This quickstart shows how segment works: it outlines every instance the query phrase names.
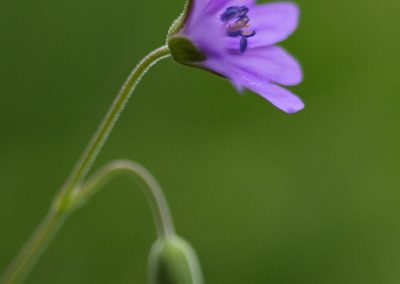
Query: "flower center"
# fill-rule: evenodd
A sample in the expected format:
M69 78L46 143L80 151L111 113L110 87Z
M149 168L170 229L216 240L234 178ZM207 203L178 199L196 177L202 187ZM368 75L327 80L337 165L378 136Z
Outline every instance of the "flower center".
M243 53L247 49L248 43L247 38L254 36L256 34L255 30L249 30L250 25L248 24L250 19L247 15L249 9L245 6L231 6L226 9L224 13L220 17L221 21L226 24L226 32L227 36L231 37L240 38L239 50Z

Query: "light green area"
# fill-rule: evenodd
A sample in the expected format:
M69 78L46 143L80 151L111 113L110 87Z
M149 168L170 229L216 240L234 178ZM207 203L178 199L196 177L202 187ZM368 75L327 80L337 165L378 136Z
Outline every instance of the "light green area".
M304 99L307 108L298 114L288 116L249 91L242 97L223 79L203 71L174 64L171 59L162 61L148 73L139 86L96 163L95 169L114 158L133 159L143 164L153 172L166 192L175 220L177 232L191 243L200 257L206 283L253 284L354 284L399 283L400 279L400 190L400 136L399 132L400 72L399 2L394 0L370 1L345 1L301 0L302 19L299 31L284 44L302 63L305 73L305 83L292 89ZM164 43L168 27L181 11L184 1L111 1L56 1L7 1L0 8L0 207L0 271L9 262L45 214L56 192L62 184L130 71L145 54ZM26 283L146 283L148 254L156 235L144 195L128 178L121 178L110 184L67 221L34 270Z

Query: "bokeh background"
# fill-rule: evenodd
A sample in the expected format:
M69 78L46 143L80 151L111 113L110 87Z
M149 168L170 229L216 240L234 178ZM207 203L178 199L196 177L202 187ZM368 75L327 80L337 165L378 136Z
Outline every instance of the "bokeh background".
M135 160L150 168L164 188L172 209L178 232L193 244L201 260L207 283L345 284L400 283L400 136L399 132L400 72L399 2L394 0L358 1L298 0L303 14L300 29L283 45L301 61L305 72L305 83L292 89L304 99L307 109L295 115L286 115L255 94L238 95L227 81L200 70L189 69L166 59L150 71L135 93L96 163L95 169L111 159L126 158ZM168 26L181 10L184 1L90 0L55 1L51 0L27 1L2 1L0 12L0 270L3 270L45 214L55 193L65 179L130 70L149 51L163 44ZM146 283L147 255L156 235L144 195L130 179L121 177L109 184L84 207L72 215L38 263L26 283Z

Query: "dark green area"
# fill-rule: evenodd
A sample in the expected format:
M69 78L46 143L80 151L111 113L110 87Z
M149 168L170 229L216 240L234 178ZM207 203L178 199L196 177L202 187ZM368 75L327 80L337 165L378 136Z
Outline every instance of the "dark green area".
M283 45L303 63L305 82L293 90L305 100L305 110L293 116L283 113L255 94L238 95L227 81L204 71L175 64L169 59L155 66L142 81L96 163L96 168L112 159L125 158L136 160L150 169L164 188L171 205L178 232L194 246L201 260L208 284L301 284L396 284L400 282L400 111L400 37L399 2L394 0L358 1L301 0L302 18L300 29ZM17 1L2 2L0 13L0 271L4 268L44 215L56 191L62 184L130 70L149 51L163 44L170 24L180 13L185 1L114 1L94 0L50 1ZM70 218L41 259L26 283L146 283L147 257L155 236L149 209L139 188L129 178L120 178L110 184Z
M173 36L169 38L167 42L172 58L179 63L186 65L188 65L206 60L206 56L195 46L189 38L182 36Z

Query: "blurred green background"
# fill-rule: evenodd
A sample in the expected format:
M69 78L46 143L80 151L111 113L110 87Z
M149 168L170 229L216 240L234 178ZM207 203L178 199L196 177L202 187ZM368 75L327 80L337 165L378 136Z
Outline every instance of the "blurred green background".
M400 154L399 113L400 95L400 37L399 2L394 0L358 1L298 0L302 10L301 28L283 45L301 61L305 72L305 83L292 89L306 101L306 110L294 115L286 115L255 94L238 95L228 82L211 74L175 64L168 58L149 72L135 93L96 163L95 168L114 158L128 158L140 162L152 171L164 188L171 205L178 232L192 243L200 256L207 283L353 284L400 283ZM29 1L2 1L0 12L0 225L0 270L3 270L45 214L54 195L68 174L132 67L149 51L163 44L168 26L181 10L184 1L90 0L53 1L49 0ZM146 283L147 255L156 235L143 193L129 178L118 178L93 198L89 204L72 215L38 263L26 283Z

